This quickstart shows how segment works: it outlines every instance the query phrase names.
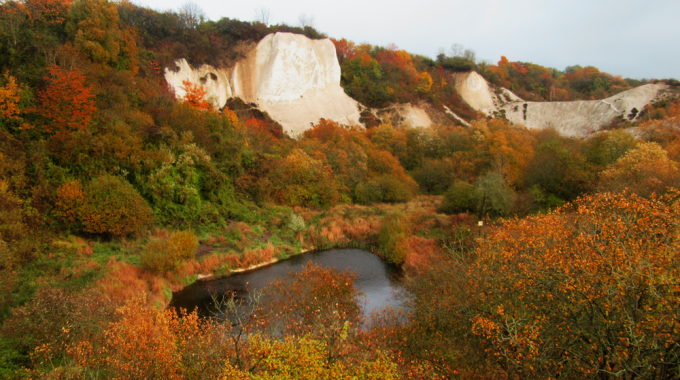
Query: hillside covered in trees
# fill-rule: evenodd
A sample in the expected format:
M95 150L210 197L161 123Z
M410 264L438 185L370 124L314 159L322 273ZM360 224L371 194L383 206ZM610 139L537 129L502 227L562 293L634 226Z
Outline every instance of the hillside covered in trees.
M291 32L318 39L327 37L313 28L224 19L207 22L195 6L161 13L121 0L21 0L0 3L0 376L8 378L318 379L675 378L680 377L679 335L680 233L680 103L674 98L648 107L630 130L612 129L584 139L567 138L550 129L532 130L474 112L457 94L450 75L459 70L476 70L492 83L532 100L598 99L640 84L603 73L593 67L570 67L564 72L502 58L497 66L477 62L471 52L455 52L432 59L400 50L333 39L342 72L341 83L348 95L370 107L421 101L473 120L468 127L445 122L428 128L402 127L364 113L366 128L321 119L297 139L290 138L268 115L238 99L230 99L224 109L214 109L200 83L185 82L186 97L177 100L164 81L163 70L181 57L193 64L232 65L268 33ZM408 313L387 309L365 321L354 275L316 266L280 279L254 302L225 297L226 308L242 319L233 325L185 311L165 310L174 292L206 275L224 275L314 248L362 246L405 270Z

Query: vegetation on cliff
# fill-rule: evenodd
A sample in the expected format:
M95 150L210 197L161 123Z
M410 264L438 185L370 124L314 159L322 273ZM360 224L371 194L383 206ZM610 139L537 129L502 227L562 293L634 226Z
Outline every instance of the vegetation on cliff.
M647 108L632 134L616 129L583 140L566 139L552 130L530 131L501 119L478 118L470 126L436 125L430 128L396 128L387 120L375 120L368 130L321 120L297 140L290 139L265 115L234 99L222 111L210 108L197 84L186 83L190 95L178 102L168 90L160 69L178 57L218 66L230 64L267 33L284 30L322 38L316 30L233 20L205 21L196 12L160 13L125 2L98 0L26 0L0 3L0 320L0 373L3 377L106 378L407 378L654 378L678 376L677 257L680 138L678 102L669 101ZM553 88L566 90L569 97L598 97L631 84L584 67L563 75L526 64L508 62L484 68L470 58L414 56L393 46L385 48L335 40L346 91L368 105L426 101L472 119L480 117L458 98L448 79L452 71L473 67L501 86L519 82L529 95L548 99ZM387 310L364 324L352 275L315 267L272 284L269 292L251 301L225 297L226 306L241 322L231 325L163 309L173 292L205 275L219 275L297 254L307 248L362 246L405 268L413 297L409 316ZM544 89L534 87L541 77Z

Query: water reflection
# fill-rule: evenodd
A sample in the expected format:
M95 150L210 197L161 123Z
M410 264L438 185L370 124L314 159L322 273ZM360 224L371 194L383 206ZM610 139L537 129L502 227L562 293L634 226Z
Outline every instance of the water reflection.
M200 315L209 316L211 312L215 310L212 306L212 296L233 293L247 299L250 293L262 290L269 282L279 277L284 277L290 271L301 271L307 262L312 261L324 267L336 269L340 271L348 270L358 275L355 286L365 294L364 310L367 316L377 309L386 306L398 308L402 306L399 298L394 295L403 291L400 281L402 277L402 272L400 268L389 264L377 256L364 250L356 249L334 249L324 251L300 255L260 269L215 280L196 283L174 294L169 307L184 308L190 311L197 307Z

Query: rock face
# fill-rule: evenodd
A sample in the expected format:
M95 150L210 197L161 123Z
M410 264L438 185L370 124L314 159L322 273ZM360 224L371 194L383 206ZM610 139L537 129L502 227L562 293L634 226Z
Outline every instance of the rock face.
M231 68L215 68L206 64L197 69L190 67L184 59L176 61L176 69L165 69L165 79L174 90L177 97L181 98L186 94L181 85L183 80L188 80L201 85L206 89L208 99L215 107L222 108L229 97L238 97L249 103L255 104L283 126L284 130L291 136L298 136L321 118L329 119L345 124L359 124L359 106L357 102L346 95L340 84L340 68L333 43L329 39L311 40L304 36L287 33L277 33L268 35L258 43L256 48L250 51L248 55Z
M394 127L428 127L432 125L432 120L425 108L418 105L414 105L410 103L406 103L402 104L396 104L392 106L381 109L372 110L378 117L384 121L389 120Z
M458 93L473 109L480 111L488 115L492 115L500 107L506 103L514 101L521 101L523 100L509 90L491 85L480 75L473 71L468 73L454 73L453 76L455 86Z
M475 72L454 74L456 89L462 98L473 108L490 116L504 116L515 124L522 124L531 129L554 128L565 136L585 137L599 130L618 119L624 118L630 121L634 121L645 106L674 94L666 84L647 84L618 94L602 100L558 102L525 102L508 90L490 85L485 79Z

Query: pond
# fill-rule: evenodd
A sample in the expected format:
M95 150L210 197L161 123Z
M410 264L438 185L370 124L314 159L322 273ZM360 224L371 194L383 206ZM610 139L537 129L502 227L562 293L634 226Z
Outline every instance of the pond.
M213 295L222 295L228 292L234 292L241 296L246 296L250 292L263 289L269 282L279 277L285 277L289 271L301 271L306 263L311 261L327 268L334 268L340 271L348 270L358 275L355 286L365 294L364 312L367 317L375 310L384 306L401 307L401 303L395 295L403 290L400 281L402 277L402 271L399 267L389 264L379 257L367 251L359 249L334 249L298 255L262 268L214 280L197 282L174 294L169 307L184 308L190 311L197 307L200 315L209 317L210 313Z

